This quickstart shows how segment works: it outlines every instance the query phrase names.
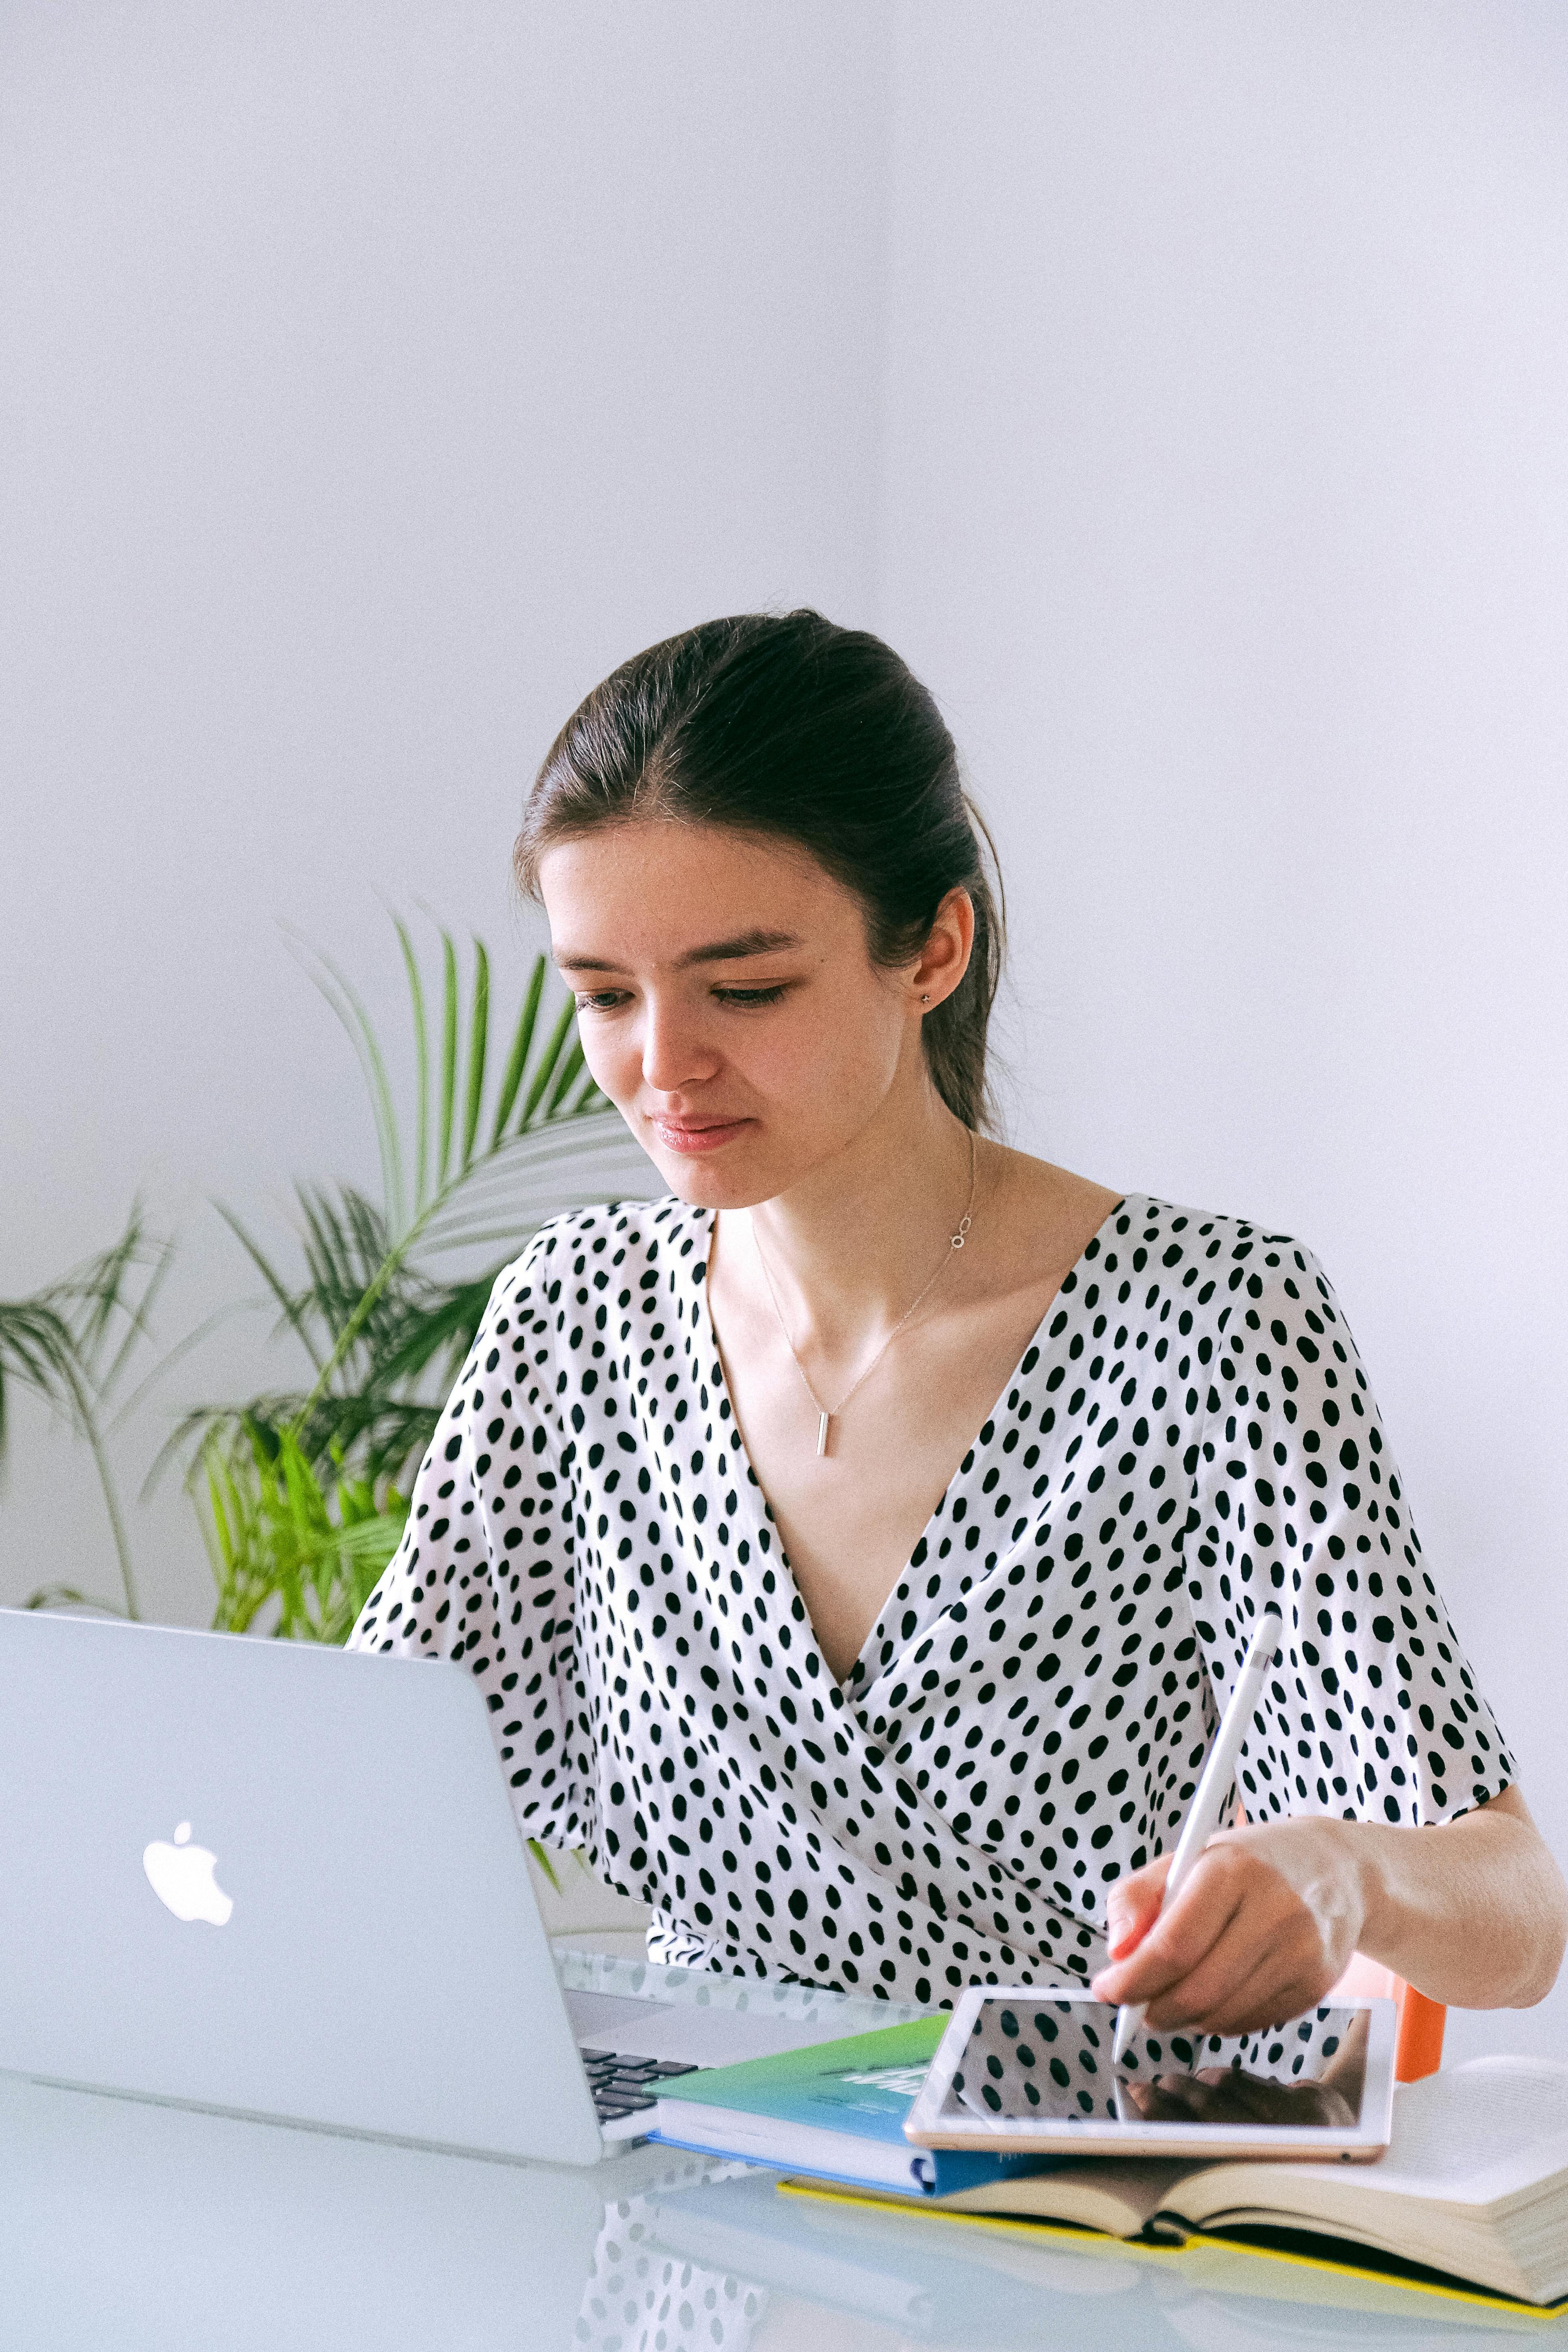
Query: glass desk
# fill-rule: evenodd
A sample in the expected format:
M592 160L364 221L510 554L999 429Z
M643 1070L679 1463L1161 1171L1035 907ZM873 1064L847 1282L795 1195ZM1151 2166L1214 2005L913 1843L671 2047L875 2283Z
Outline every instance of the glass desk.
M858 2209L775 2191L773 2174L642 2145L594 2171L485 2163L0 2079L0 2341L8 2352L894 2352L918 2346L990 2352L1092 2345L1097 2352L1234 2352L1351 2346L1411 2352L1532 2342L1568 2347L1568 2320L1519 2316L1227 2251L1155 2252ZM437 2017L410 2021L410 2031L441 2032Z

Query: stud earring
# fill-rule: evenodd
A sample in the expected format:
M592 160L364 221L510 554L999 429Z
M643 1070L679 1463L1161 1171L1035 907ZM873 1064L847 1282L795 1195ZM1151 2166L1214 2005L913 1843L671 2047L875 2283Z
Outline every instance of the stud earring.
M921 1002L922 1005L929 1004L930 1001L929 994L922 994L921 998Z

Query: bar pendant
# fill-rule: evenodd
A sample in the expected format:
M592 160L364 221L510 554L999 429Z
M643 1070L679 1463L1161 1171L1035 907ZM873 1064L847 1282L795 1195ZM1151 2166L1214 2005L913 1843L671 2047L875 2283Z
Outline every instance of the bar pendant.
M831 1416L827 1412L821 1412L819 1417L819 1426L816 1450L817 1458L822 1458L826 1452L829 1425Z

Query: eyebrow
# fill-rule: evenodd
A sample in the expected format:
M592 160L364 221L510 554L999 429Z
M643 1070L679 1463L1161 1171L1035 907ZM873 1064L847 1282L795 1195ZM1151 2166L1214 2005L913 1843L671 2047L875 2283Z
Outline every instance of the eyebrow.
M740 960L798 947L803 943L796 935L758 929L691 949L676 960L676 969L682 970L702 964ZM561 970L611 972L626 969L613 961L565 950L554 950L553 961Z

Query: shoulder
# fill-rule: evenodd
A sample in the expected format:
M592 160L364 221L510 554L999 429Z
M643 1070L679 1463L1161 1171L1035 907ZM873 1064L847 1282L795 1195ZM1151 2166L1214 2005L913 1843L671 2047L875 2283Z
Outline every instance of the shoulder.
M492 1305L539 1306L558 1303L563 1287L599 1277L598 1287L608 1287L612 1276L640 1276L671 1260L690 1261L697 1275L704 1264L710 1213L667 1195L658 1200L610 1202L564 1212L541 1224L521 1255L501 1270L492 1294Z
M1114 1280L1119 1298L1137 1284L1152 1303L1156 1287L1182 1340L1191 1340L1200 1366L1221 1353L1291 1366L1302 1376L1320 1362L1356 1368L1358 1385L1363 1385L1353 1339L1335 1291L1316 1254L1304 1241L1243 1216L1193 1208L1144 1194L1129 1194L1096 1237L1076 1272L1079 1285L1098 1284L1102 1296Z
M705 1275L707 1214L670 1197L655 1201L618 1201L565 1211L539 1225L522 1253L497 1273L455 1398L460 1402L470 1391L477 1409L506 1388L526 1403L597 1388L606 1349L626 1336L637 1300L646 1313L666 1288L666 1267L700 1283Z
M1274 1296L1318 1302L1331 1295L1317 1256L1303 1241L1239 1215L1199 1209L1130 1192L1105 1222L1084 1253L1085 1267L1095 1267L1101 1281L1113 1273L1129 1281L1145 1274L1188 1297L1194 1307L1258 1300Z

